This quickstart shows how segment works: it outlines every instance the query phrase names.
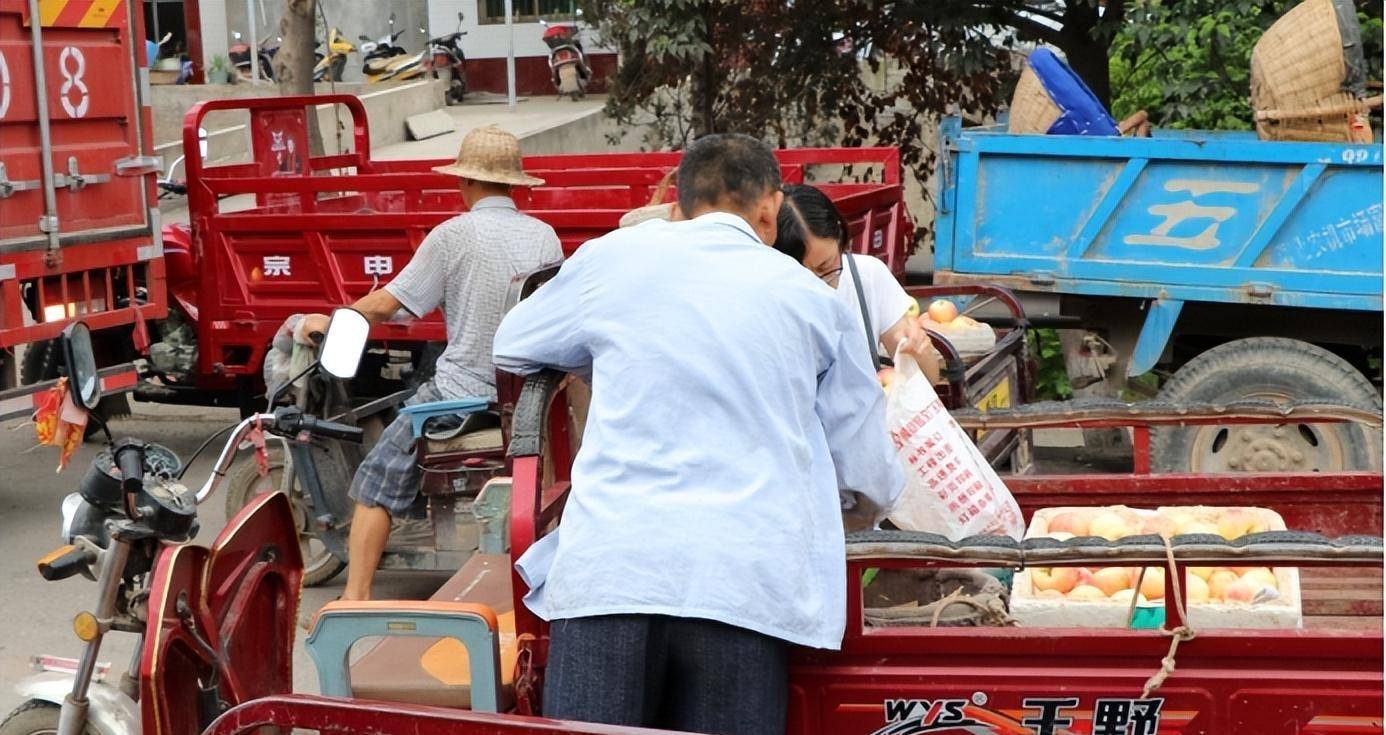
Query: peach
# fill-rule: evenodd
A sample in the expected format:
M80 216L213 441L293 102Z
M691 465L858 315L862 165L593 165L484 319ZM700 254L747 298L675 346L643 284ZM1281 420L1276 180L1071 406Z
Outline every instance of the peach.
M1140 531L1141 534L1155 534L1167 538L1172 536L1176 533L1177 525L1175 521L1169 518L1161 516L1154 516L1143 521Z
M1106 567L1097 570L1093 575L1093 585L1102 590L1106 595L1111 596L1122 590L1131 588L1130 569L1123 567Z
M1240 579L1235 572L1227 569L1219 569L1214 571L1208 580L1210 598L1214 600L1223 600L1227 599L1227 592L1230 587Z
M1209 601L1210 597L1210 589L1208 584L1205 580L1194 574L1186 574L1185 585L1183 592L1185 601L1190 604L1197 603L1205 603Z
M1165 589L1165 569L1152 567L1146 569L1143 580L1140 581L1139 591L1143 596L1151 600L1158 600L1163 598ZM1134 577L1139 578L1139 569Z
M1250 580L1262 587L1278 590L1278 580L1272 570L1268 568L1263 567L1250 570L1241 575L1241 579Z
M906 312L906 316L913 317L918 317L921 312L918 300L912 298Z
M1061 531L1053 532L1050 532L1047 537L1058 541L1068 541L1076 536L1072 533Z
M1112 542L1133 534L1133 530L1130 524L1120 515L1111 511L1105 511L1093 517L1089 525L1088 534L1095 536L1099 536Z
M929 306L927 310L928 317L935 322L941 324L945 324L953 321L958 315L958 309L954 303L945 299L939 299L932 302Z
M1194 518L1178 526L1177 531L1178 534L1204 534L1221 535L1217 526L1210 522Z
M1038 598L1057 598L1061 599L1064 598L1064 593L1054 589L1046 589L1038 592L1035 596Z
M878 372L878 380L882 388L888 390L895 380L895 369L892 367L883 367Z
M1076 511L1065 511L1057 514L1050 518L1047 527L1051 535L1057 532L1068 533L1074 536L1088 536L1090 515Z
M1212 567L1188 567L1187 570L1189 574L1197 577L1206 582L1209 580L1212 575L1218 568Z
M1080 601L1098 601L1105 600L1109 597L1099 588L1091 585L1079 585L1074 588L1066 595L1068 599Z
M1035 568L1031 570L1034 585L1037 590L1056 590L1061 593L1066 593L1077 587L1079 580L1079 569L1071 567L1058 567L1054 568Z
M1217 522L1218 532L1227 539L1232 540L1239 538L1247 534L1261 532L1268 530L1268 525L1262 516L1251 509L1235 508L1221 512Z
M1129 605L1133 596L1137 598L1137 604L1143 604L1149 602L1143 595L1139 595L1134 589L1127 588L1118 591L1110 597L1113 601Z
M1228 601L1242 602L1250 604L1264 587L1255 579L1240 578L1227 587L1223 597Z

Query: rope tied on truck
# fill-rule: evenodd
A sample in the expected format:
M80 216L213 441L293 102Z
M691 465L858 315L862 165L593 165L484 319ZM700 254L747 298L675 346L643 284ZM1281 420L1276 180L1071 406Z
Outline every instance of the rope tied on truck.
M1168 571L1175 598L1175 602L1182 624L1172 629L1161 628L1161 633L1171 637L1171 643L1167 655L1161 659L1160 669L1148 679L1143 688L1141 698L1146 699L1161 686L1176 669L1176 656L1180 643L1194 639L1196 634L1193 628L1189 625L1187 611L1180 578L1175 560L1173 547L1169 536L1161 536L1165 548ZM1133 595L1131 615L1134 615L1135 601L1136 597ZM1143 579L1144 573L1143 567L1141 574Z

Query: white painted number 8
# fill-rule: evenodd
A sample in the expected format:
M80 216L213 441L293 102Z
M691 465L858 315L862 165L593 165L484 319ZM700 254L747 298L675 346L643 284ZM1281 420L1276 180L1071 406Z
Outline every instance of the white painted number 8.
M10 105L11 97L11 85L9 72L5 56L0 52L0 118L3 118L7 112Z
M69 117L78 118L85 116L89 105L89 90L82 80L85 70L85 61L84 56L80 49L67 45L60 54L59 65L64 81L60 89L60 97L62 105ZM80 96L75 106L69 98L69 93L75 88ZM75 68L69 69L69 59L74 61Z

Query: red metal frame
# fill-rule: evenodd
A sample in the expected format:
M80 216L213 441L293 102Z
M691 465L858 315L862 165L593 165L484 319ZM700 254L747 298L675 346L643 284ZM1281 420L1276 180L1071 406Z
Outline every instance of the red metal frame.
M1096 697L1136 698L1169 649L1170 638L1160 631L990 628L869 628L863 624L861 575L866 569L986 565L881 557L848 561L848 624L841 652L796 649L791 666L790 734L871 733L887 726L884 701L959 699L995 733L1030 732L1018 722L1037 713L1025 706L1026 698L1078 696L1083 706L1071 732L1090 733ZM1205 630L1179 648L1177 672L1158 693L1165 711L1163 733L1382 733L1382 633L1376 630ZM1011 477L1007 480L1029 513L1041 505L1125 503L1140 506L1194 503L1266 505L1295 520L1300 509L1317 504L1333 509L1352 503L1334 525L1307 527L1327 533L1380 533L1382 474L1356 472L1284 475L1096 475L1088 477ZM570 486L565 482L545 486L540 478L541 456L521 456L514 459L511 550L516 559L557 520ZM521 711L533 711L546 657L546 625L522 605L527 586L516 576L512 578L523 671L517 681ZM1178 568L1226 563L1181 556ZM1171 627L1181 620L1168 590L1166 615ZM1226 423L1225 419L1190 419L1187 423ZM1338 561L1317 566L1353 566ZM1053 425L1085 425L1077 420ZM1083 561L1058 566L1085 566Z
M204 101L193 106L184 118L184 134L192 240L188 253L179 255L172 287L178 302L198 324L200 387L230 388L241 378L258 382L264 354L274 331L289 314L350 302L365 294L376 282L363 272L365 256L389 254L396 274L433 227L464 209L455 178L430 170L446 160L372 161L364 107L353 95ZM623 213L649 203L660 181L679 161L681 153L601 154L527 156L524 167L548 181L544 187L516 189L517 205L556 228L567 254L586 241L616 228ZM802 181L807 166L853 164L877 168L882 183L823 185L847 216L858 250L881 258L900 274L912 240L912 226L904 206L898 150L890 148L788 150L777 152L786 181ZM341 104L350 113L352 153L297 160L288 169L309 171L314 175L281 175L283 151L268 153L274 140L262 131L274 128L281 148L300 134L284 121L307 104ZM197 131L205 114L242 109L252 116L256 152L251 162L209 167L198 154ZM435 315L403 324L381 324L372 335L378 340L407 343L444 339L443 325ZM249 259L292 252L294 275L281 281L255 274ZM218 198L255 193L256 209L221 213ZM253 124L274 115L275 125Z
M363 700L351 700L305 695L266 697L237 706L219 717L202 735L233 735L258 731L261 727L294 728L334 735L369 733L397 735L424 733L443 735L654 735L664 731L557 721L545 719L471 712L464 710Z

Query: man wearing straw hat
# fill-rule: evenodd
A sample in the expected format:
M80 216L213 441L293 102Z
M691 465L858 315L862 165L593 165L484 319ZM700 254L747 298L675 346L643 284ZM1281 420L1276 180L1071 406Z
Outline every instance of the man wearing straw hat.
M351 305L374 324L389 320L402 308L419 318L440 307L445 318L448 345L437 361L433 378L419 387L411 404L473 396L496 398L495 371L490 353L512 277L563 259L559 240L551 226L518 211L510 195L511 186L538 186L544 182L522 172L520 144L515 136L492 125L470 131L462 142L455 164L434 167L433 171L457 176L467 211L433 228L408 264L392 281ZM373 577L389 535L392 517L408 510L416 498L420 477L412 447L413 437L409 419L401 416L388 426L355 474L349 494L356 502L348 544L350 566L343 599L369 600ZM326 329L327 316L310 315L295 333L305 335Z

